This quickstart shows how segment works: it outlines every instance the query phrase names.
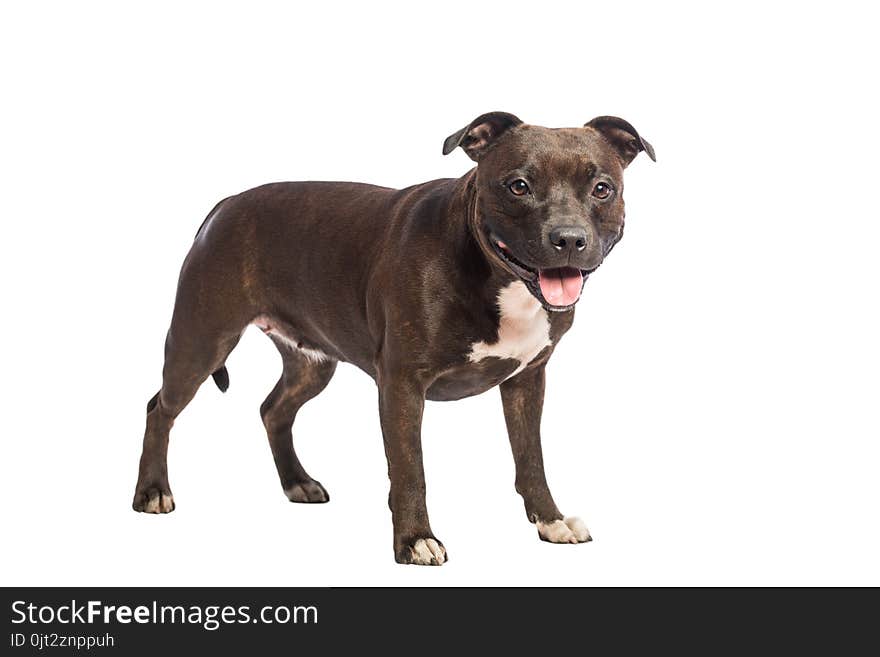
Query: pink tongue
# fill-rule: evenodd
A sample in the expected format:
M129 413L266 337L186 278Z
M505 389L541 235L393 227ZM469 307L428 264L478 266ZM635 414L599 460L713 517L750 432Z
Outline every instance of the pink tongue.
M574 268L559 268L555 269L539 270L539 282L541 291L546 301L555 306L566 306L574 304L578 300L583 284L583 278L580 271Z

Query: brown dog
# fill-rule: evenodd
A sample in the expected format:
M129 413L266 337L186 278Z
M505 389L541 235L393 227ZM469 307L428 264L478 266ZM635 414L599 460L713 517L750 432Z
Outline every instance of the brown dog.
M495 112L481 116L445 140L444 155L460 146L479 165L460 178L437 180L400 190L355 183L309 182L267 184L221 201L206 218L183 265L166 345L162 388L149 402L134 510L163 514L175 508L167 476L166 455L171 425L210 374L223 391L229 384L224 362L249 324L255 324L275 342L284 362L283 375L260 408L283 489L291 502L328 502L328 492L306 472L293 449L291 428L298 409L326 387L339 361L353 363L374 378L379 390L379 409L391 484L389 503L393 515L395 559L400 563L443 564L447 551L429 527L419 429L425 400L455 400L499 386L516 467L516 487L542 540L577 544L591 539L579 518L562 518L545 480L539 432L547 359L571 324L583 284L621 238L624 224L623 170L641 150L654 159L653 149L630 124L616 117L598 117L581 128L550 129L526 124L511 114Z

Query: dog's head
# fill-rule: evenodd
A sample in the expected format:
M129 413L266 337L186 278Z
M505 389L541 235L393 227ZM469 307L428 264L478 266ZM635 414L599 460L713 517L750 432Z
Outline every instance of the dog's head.
M480 116L445 140L442 153L447 154L459 146L477 163L475 227L476 238L489 259L521 279L530 291L548 310L563 311L570 309L578 300L585 280L596 269L622 236L624 224L623 169L643 150L655 161L654 149L628 122L616 117L597 117L581 128L553 129L525 124L515 116L501 111Z

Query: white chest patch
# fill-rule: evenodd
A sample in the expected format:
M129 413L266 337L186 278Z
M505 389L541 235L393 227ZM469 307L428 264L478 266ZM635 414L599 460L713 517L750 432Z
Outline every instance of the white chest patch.
M497 341L491 344L484 341L472 344L468 359L472 362L478 362L487 357L514 359L520 361L520 365L510 376L517 374L545 348L552 344L549 335L550 325L548 315L539 302L528 290L522 282L517 281L500 290L498 297L498 306L500 310L500 316Z

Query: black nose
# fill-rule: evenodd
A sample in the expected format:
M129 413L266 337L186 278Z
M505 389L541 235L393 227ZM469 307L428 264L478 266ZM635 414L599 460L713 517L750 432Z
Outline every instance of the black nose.
M585 229L577 226L560 226L551 230L549 237L550 241L554 248L560 251L565 250L570 250L583 251L587 243L587 233Z

